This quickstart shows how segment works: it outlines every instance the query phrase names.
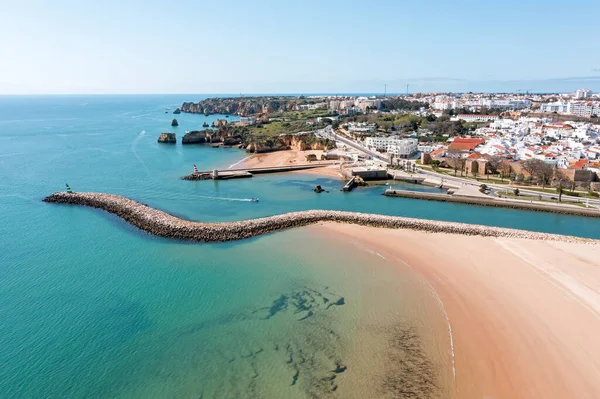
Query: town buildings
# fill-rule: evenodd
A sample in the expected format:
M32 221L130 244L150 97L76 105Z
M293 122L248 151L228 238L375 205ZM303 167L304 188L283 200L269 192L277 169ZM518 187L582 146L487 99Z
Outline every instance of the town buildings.
M394 157L407 158L416 153L418 145L418 140L413 138L403 139L392 136L374 136L365 138L365 146L372 151L386 152Z

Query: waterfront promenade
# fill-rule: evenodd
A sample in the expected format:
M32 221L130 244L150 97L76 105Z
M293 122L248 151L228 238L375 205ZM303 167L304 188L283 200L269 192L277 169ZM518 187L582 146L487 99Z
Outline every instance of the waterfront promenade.
M456 203L496 207L534 211L547 212L577 216L600 217L600 211L595 208L586 208L575 205L556 203L548 203L515 199L490 197L482 194L478 196L468 196L457 193L452 195L447 194L420 192L405 190L399 190L389 189L384 192L384 196L406 198Z

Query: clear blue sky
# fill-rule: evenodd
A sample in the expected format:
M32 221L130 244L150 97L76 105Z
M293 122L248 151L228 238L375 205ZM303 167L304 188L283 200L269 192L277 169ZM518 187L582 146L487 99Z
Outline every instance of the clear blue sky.
M318 1L203 0L153 1L105 0L95 2L80 0L28 1L0 0L0 94L77 93L241 93L381 92L386 82L389 92L404 92L407 82L411 91L447 90L466 91L530 90L535 91L570 91L584 86L600 92L600 32L598 28L600 0L449 1L445 0L413 1L322 0Z

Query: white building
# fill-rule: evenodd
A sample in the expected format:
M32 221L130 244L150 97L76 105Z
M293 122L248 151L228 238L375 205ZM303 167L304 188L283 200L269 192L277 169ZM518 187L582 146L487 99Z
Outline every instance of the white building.
M348 131L354 133L374 133L377 129L375 124L365 122L359 123L350 122L349 124L348 122Z
M574 97L577 99L589 98L592 94L592 91L589 89L579 89L574 93Z
M522 109L531 106L532 101L528 99L481 99L481 106L484 107L496 109Z
M391 141L387 148L387 153L394 156L394 157L407 158L417 152L418 143L418 139L403 139L401 140Z
M373 151L384 151L397 157L407 157L417 152L418 148L418 140L413 138L407 139L402 139L395 137L369 137L365 139L365 144L367 148Z
M256 117L240 117L240 124L245 125L251 125L256 123Z
M559 101L543 104L540 107L540 112L545 112L550 113L555 112L560 113L564 113L568 112L568 103L559 100Z
M460 114L455 117L451 119L454 120L463 120L466 122L481 122L494 121L500 118L496 115L492 115L472 114Z
M424 144L422 145L418 145L417 147L417 151L423 153L427 154L433 152L433 151L443 147L443 145L439 144Z
M600 116L600 102L592 101L569 101L567 112L573 115L584 117L588 117L592 115Z

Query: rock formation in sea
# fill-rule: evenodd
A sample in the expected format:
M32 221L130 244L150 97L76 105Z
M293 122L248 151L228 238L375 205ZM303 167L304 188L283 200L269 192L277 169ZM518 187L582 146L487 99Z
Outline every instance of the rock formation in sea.
M180 108L176 108L173 112L173 114L179 114L181 113L181 109Z
M158 142L161 143L176 143L176 134L174 133L161 133L158 139Z
M174 118L171 123L171 126L175 127L179 125L177 119Z

